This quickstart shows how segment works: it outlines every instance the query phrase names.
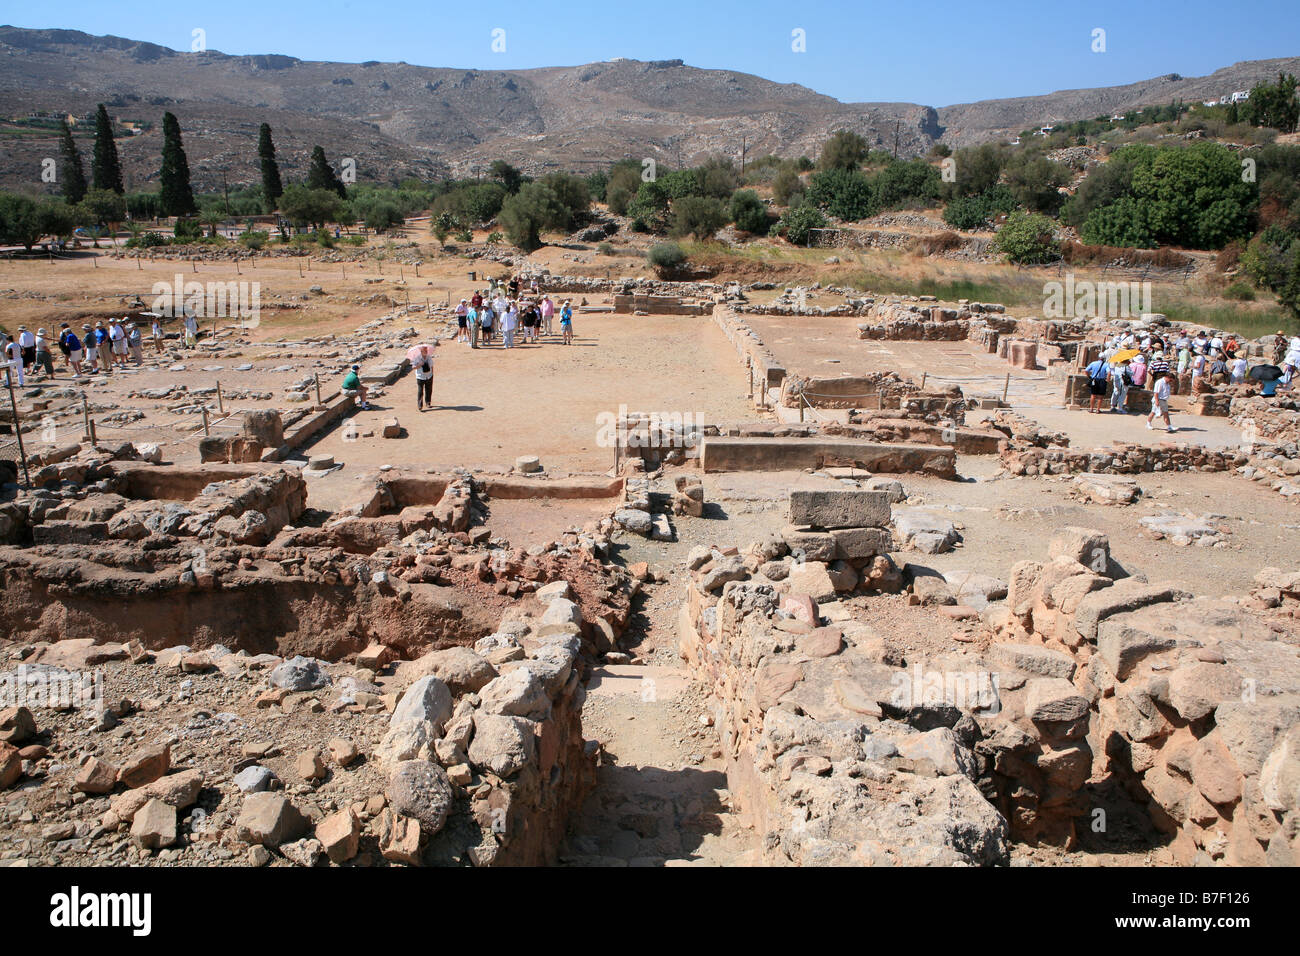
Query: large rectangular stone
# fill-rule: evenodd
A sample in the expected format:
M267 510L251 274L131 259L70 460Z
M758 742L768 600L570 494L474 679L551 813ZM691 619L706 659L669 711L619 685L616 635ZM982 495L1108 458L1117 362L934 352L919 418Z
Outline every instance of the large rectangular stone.
M829 533L835 544L836 557L847 560L867 558L886 553L893 549L892 534L886 529L872 527L834 529Z
M701 442L700 458L702 471L710 473L722 472L785 471L841 466L861 468L875 474L914 472L950 479L956 476L956 450L950 445L945 446L786 436L781 437L707 436Z
M838 557L835 540L829 532L811 530L794 526L786 526L782 532L782 538L791 551L802 559L829 563Z
M793 525L826 528L878 528L888 523L891 517L891 508L887 493L880 491L858 490L794 490L790 492L789 513L790 521Z
M1089 594L1081 600L1075 615L1076 629L1081 636L1091 641L1097 641L1099 623L1108 617L1140 609L1150 605L1187 599L1192 595L1168 584L1150 585L1135 581L1121 580L1111 587Z

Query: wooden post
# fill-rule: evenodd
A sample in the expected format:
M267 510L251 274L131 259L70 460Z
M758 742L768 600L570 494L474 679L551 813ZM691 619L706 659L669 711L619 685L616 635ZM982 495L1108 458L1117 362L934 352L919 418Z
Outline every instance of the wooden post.
M22 464L25 484L29 490L31 485L22 436L19 414L13 383L14 374L11 367L6 373L6 377L13 415L13 426L18 445L19 457Z
M313 373L315 386L316 400L317 405L322 404L319 377L319 373Z
M142 258L138 255L136 255L137 261L138 271L142 271Z
M216 390L219 412L224 415L224 405L221 386L219 379L216 383Z
M1002 398L1002 402L1005 404L1007 397L1009 389L1010 373L1007 373L1004 385L1004 389Z
M923 375L920 387L923 391L924 390L928 373L929 372L923 371Z
M210 436L209 417L207 409L205 405L202 410L203 428L205 436Z
M752 403L753 398L754 384L753 367L751 362L748 367L749 383L747 390Z
M197 274L197 259L195 258L191 260L192 264L192 271Z
M801 399L799 405L800 422L803 423L805 419L805 413L804 411L805 401L801 395Z
M92 446L96 445L96 436L94 423L89 414L88 405L88 401L83 397L83 416L85 424L86 434Z

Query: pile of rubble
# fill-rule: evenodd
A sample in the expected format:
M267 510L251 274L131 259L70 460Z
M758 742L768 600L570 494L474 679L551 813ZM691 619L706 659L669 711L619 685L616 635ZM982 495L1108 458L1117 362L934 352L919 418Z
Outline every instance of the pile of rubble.
M1107 537L1089 529L1066 528L1052 541L1047 562L1027 561L1014 566L1006 607L987 616L996 629L994 651L1006 641L1054 668L1055 718L1077 725L1079 778L1112 776L1148 805L1154 827L1172 836L1170 848L1180 864L1295 865L1300 861L1300 737L1300 669L1294 649L1299 637L1293 616L1264 616L1250 607L1272 601L1198 598L1174 586L1125 576L1110 558ZM1265 571L1262 583L1291 585L1288 575ZM1043 809L1054 809L1041 801L1031 811L1039 827Z
M1300 721L1300 666L1294 654L1300 576L1272 571L1250 601L1210 600L1128 574L1112 560L1105 534L1066 527L1048 545L1049 560L1017 563L1008 584L934 572L911 564L904 569L911 603L902 620L891 596L819 603L799 592L792 576L775 582L764 573L762 546L747 556L704 553L686 589L679 619L680 652L711 692L734 800L764 838L765 861L800 865L1006 863L1011 839L1074 848L1079 825L1107 829L1104 788L1116 784L1149 811L1151 829L1169 834L1175 859L1184 864L1295 865L1300 845L1300 757L1295 738ZM966 624L945 640L944 620ZM876 630L877 616L891 619L892 631ZM1269 619L1246 605L1276 608Z
M0 791L0 818L6 825L0 860L33 864L335 865L429 864L534 865L552 862L567 820L591 786L599 747L583 740L580 720L590 627L567 581L553 581L504 615L497 629L469 645L451 645L406 662L382 643L369 646L348 666L300 656L286 659L213 645L200 651L180 646L152 653L140 645L71 641L17 645L8 653L14 669L0 674L0 684L40 703L0 710ZM96 666L99 696L52 710L50 693Z

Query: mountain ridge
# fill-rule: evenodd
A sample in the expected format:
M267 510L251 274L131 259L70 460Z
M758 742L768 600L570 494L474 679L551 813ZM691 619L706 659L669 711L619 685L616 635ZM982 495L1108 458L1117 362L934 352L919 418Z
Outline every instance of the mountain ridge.
M860 132L871 146L917 157L939 141L958 146L1008 137L1024 129L1167 100L1216 97L1275 75L1278 69L1300 73L1300 57L1243 62L1202 77L1160 77L1125 85L935 107L912 103L845 103L796 83L779 83L736 71L695 68L678 59L647 61L619 58L587 64L508 70L431 67L371 60L358 63L306 60L280 54L187 53L148 42L62 29L36 30L0 26L0 114L22 117L35 110L82 116L104 101L117 118L153 121L155 129L119 142L129 189L151 188L157 177L162 136L157 121L165 109L180 117L196 189L258 181L255 150L258 125L270 122L287 178L305 169L307 155L318 142L336 164L343 156L355 159L359 181L396 182L408 176L481 175L493 159L504 159L535 175L557 167L585 171L624 157L651 158L670 166L697 162L709 154L813 156L828 133L843 128ZM0 144L0 186L37 189L40 159L49 154L49 137L6 136Z

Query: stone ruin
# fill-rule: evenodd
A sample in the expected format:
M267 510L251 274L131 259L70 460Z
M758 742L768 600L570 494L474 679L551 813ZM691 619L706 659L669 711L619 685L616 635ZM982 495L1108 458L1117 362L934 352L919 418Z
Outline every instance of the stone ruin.
M1073 847L1081 827L1104 826L1115 789L1141 813L1183 864L1295 865L1300 847L1300 666L1294 655L1295 617L1259 609L1291 609L1299 586L1296 575L1267 570L1250 602L1236 603L1201 598L1128 572L1111 559L1105 534L1065 527L1049 542L1047 560L1016 564L1009 586L968 575L958 585L910 564L903 570L918 627L939 620L960 586L989 601L979 626L952 640L920 646L872 626L872 613L850 612L826 583L834 573L829 541L815 563L798 557L787 573L771 573L789 544L784 540L758 544L745 553L707 552L696 557L679 616L680 654L712 691L734 800L763 838L764 863L801 865L928 864L1006 864L1011 841ZM792 510L830 525L845 521L843 499L792 499ZM881 522L879 499L859 491L863 505Z

